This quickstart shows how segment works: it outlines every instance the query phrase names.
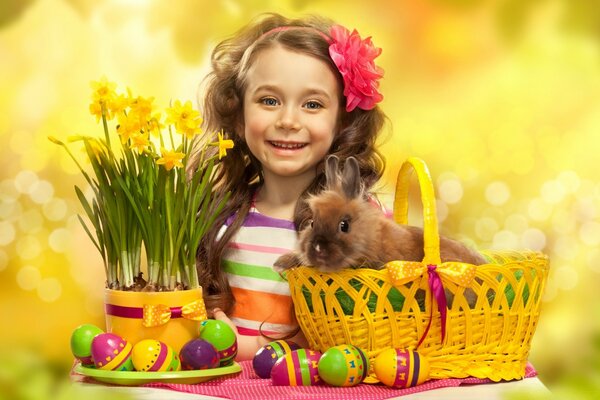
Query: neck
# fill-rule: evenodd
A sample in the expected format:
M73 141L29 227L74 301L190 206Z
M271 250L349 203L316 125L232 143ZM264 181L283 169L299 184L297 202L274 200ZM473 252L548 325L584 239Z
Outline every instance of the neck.
M296 204L301 194L310 184L315 176L281 177L279 176L265 175L263 184L257 194L255 201L256 208L263 214L276 218L292 220Z

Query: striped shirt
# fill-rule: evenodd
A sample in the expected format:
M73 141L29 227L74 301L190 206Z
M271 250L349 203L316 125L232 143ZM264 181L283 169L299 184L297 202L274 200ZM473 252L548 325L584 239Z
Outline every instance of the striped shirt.
M293 222L269 217L260 213L252 206L240 229L229 243L223 257L223 266L236 301L234 309L230 317L242 335L260 335L261 330L264 334L286 333L297 327L293 311L293 306L287 281L283 280L271 267L278 257L294 249L297 237ZM226 227L232 222L233 216L226 221Z

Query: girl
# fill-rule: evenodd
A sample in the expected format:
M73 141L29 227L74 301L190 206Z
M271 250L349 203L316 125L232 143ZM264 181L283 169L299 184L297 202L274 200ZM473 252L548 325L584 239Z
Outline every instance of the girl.
M351 155L359 159L361 175L368 189L382 176L384 160L374 146L386 117L375 104L383 98L377 89L382 72L372 61L380 52L369 39L361 40L356 31L352 32L323 18L288 19L274 13L259 17L234 35L218 44L212 54L212 71L208 77L203 109L206 131L222 130L235 144L233 150L220 162L216 176L216 191L221 196L230 191L231 197L224 211L204 238L198 250L197 265L200 282L204 289L207 310L213 310L214 318L227 322L237 332L239 348L237 360L251 359L259 348L274 338L289 337L303 345L304 341L295 321L288 284L271 268L275 260L295 247L296 233L310 217L305 201L307 197L320 191L324 185L323 161L328 154L336 154L342 162Z

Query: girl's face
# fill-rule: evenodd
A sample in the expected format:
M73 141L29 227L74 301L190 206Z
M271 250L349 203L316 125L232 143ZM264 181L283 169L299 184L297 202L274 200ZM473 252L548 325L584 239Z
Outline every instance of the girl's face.
M314 57L275 46L261 51L254 60L247 73L247 87L244 97L244 138L251 152L261 163L265 180L275 177L285 177L306 178L306 185L313 180L316 174L315 167L328 153L336 132L339 110L340 86L335 76L326 63Z

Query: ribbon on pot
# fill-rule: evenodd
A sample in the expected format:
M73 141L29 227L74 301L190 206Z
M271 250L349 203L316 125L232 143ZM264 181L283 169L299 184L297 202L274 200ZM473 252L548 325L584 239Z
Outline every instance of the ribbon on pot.
M432 293L429 322L424 333L418 342L417 347L421 345L429 330L433 319L433 300L437 303L441 321L441 342L444 342L446 330L447 306L443 282L445 279L463 287L469 287L475 276L477 267L471 264L458 262L446 262L439 265L429 264L425 264L421 262L405 261L393 261L386 264L386 268L392 282L395 286L399 286L415 280L422 277L427 273L428 277L428 285Z
M153 327L166 324L172 318L183 318L196 321L202 321L207 319L207 315L204 303L202 299L198 299L181 307L172 307L162 304L154 305L144 304L143 308L137 307L129 307L110 304L105 304L105 310L107 314L119 317L127 318L142 319L142 325L145 327Z

